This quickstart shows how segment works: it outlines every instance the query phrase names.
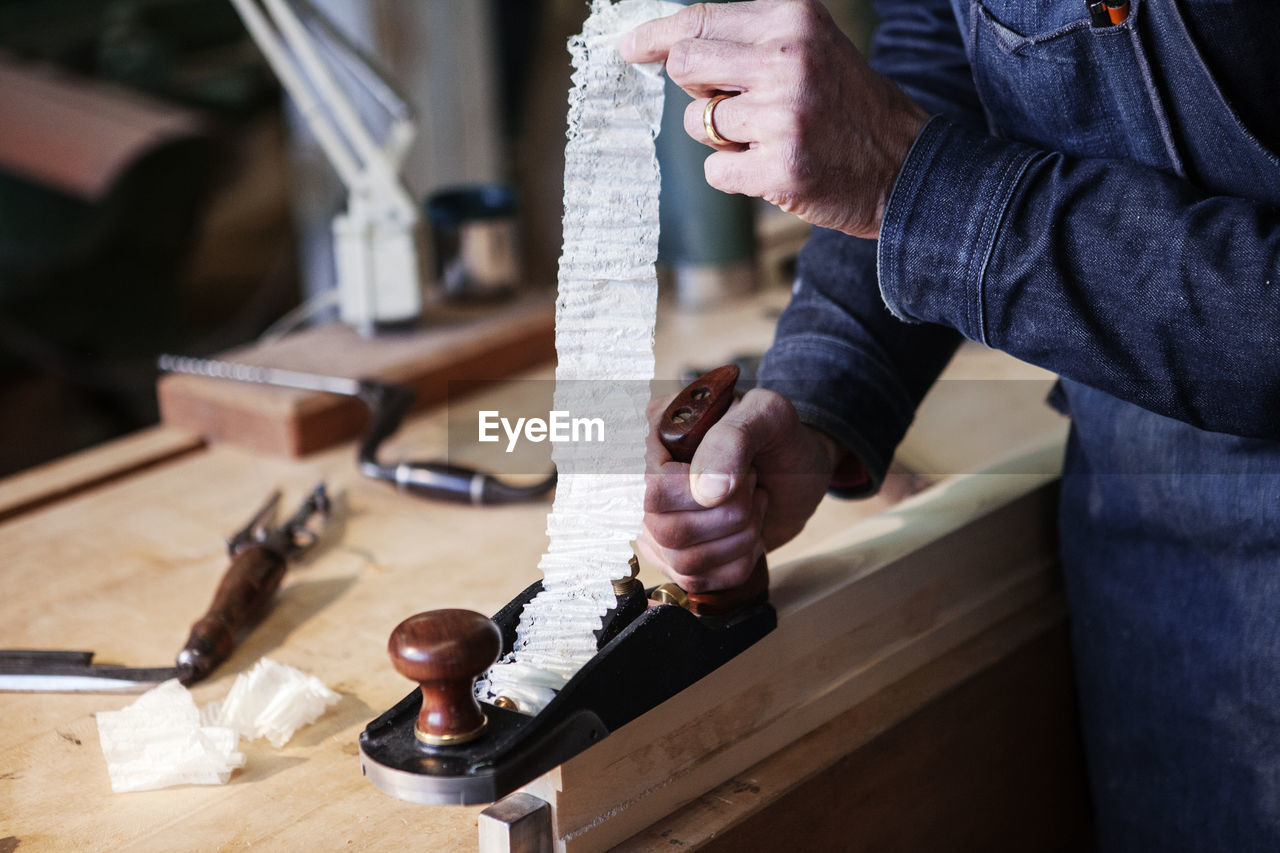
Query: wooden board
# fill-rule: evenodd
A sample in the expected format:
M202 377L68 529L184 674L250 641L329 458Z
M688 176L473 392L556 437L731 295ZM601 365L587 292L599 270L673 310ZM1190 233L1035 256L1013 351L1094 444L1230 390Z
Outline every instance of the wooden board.
M211 850L251 845L287 849L352 847L375 851L402 851L408 837L427 850L474 850L478 808L422 807L389 798L361 778L355 740L368 721L402 697L409 687L385 658L386 637L397 622L419 609L460 606L493 613L538 576L536 563L545 546L546 503L480 510L410 499L355 473L349 447L340 447L299 461L260 455L228 445L214 445L178 460L23 514L0 526L7 559L0 561L0 587L21 592L0 599L0 647L94 648L102 661L144 665L170 661L210 597L227 562L221 538L239 526L268 491L280 486L291 503L322 477L344 496L345 511L331 533L331 543L287 575L275 609L222 668L192 691L201 704L224 696L234 677L265 655L315 674L342 694L342 702L280 751L257 742L245 745L250 764L226 785L116 795L110 791L92 714L128 705L130 696L0 694L0 712L8 722L0 731L0 808L4 833L21 840L21 849ZM430 458L445 446L444 412L412 421L391 443L388 453ZM848 505L826 532L886 509L883 500Z
M47 463L0 481L0 521L141 471L149 467L177 459L203 447L203 440L197 435L183 429L160 426L146 429L106 444Z
M92 714L128 705L130 696L0 694L0 843L22 851L119 850L328 849L474 851L478 808L422 807L388 798L361 777L355 739L368 721L405 695L409 685L393 671L385 654L386 637L397 622L417 610L458 606L493 613L538 576L536 564L545 546L546 503L483 510L414 500L356 474L350 444L295 460L223 444L214 444L37 506L0 523L0 647L94 648L103 661L140 665L167 663L185 639L191 622L206 605L227 562L221 538L237 528L270 490L282 487L290 504L322 477L345 498L328 544L287 575L275 608L226 664L192 692L201 704L224 696L233 678L264 655L312 672L341 693L341 703L279 751L260 741L244 745L250 763L224 786L196 786L120 795L111 793ZM774 554L779 606L815 608L820 589L844 590L840 577L859 578L910 548L892 529L911 521L932 537L942 534L932 512L891 515L870 528L858 524L886 512L888 496L865 502L826 501L799 538ZM687 363L712 363L767 343L777 305L764 301L659 320L658 374L668 378ZM876 660L906 670L907 656L935 654L921 646L875 647L869 657L858 655L894 624L866 610L862 637L838 635L853 656L845 665L865 674L831 680L847 693L835 697L856 707ZM650 809L659 800L641 796L627 819L645 813L633 832L667 820L716 787L727 767L747 767L777 750L768 725L706 779L683 767L684 800L660 815ZM439 409L412 419L386 447L387 458L433 458L447 449L447 412ZM883 614L897 613L921 632L908 639L932 642L967 613L983 614L972 589L956 600L974 609L939 608L931 626L928 599L892 604L892 590L882 590ZM815 729L849 709L823 706L815 699L796 711L800 728ZM1041 402L1008 395L988 405L1008 414L999 427L1018 440L1019 408ZM111 444L74 461L92 479L122 450ZM986 617L1039 588L1034 570L1022 589L1008 575L1005 598L993 600ZM800 645L817 639L814 628L785 615L777 640L795 635ZM502 408L520 382L483 389L484 406ZM487 466L491 444L457 449L456 461ZM891 687L903 712L926 700L925 693ZM75 471L59 467L62 486L79 481ZM987 577L970 565L952 577ZM633 849L671 849L665 840ZM548 380L549 367L524 376ZM1011 634L990 654L1003 655ZM659 581L647 566L642 581Z
M499 305L437 307L429 311L420 330L365 339L349 327L335 323L297 333L275 342L233 350L218 357L232 361L356 379L370 378L409 385L417 391L416 407L435 405L481 381L503 378L554 358L554 308L550 295L540 294ZM282 456L299 457L355 437L367 422L366 407L352 398L171 373L161 378L156 388L163 422L194 431L212 441L223 441Z
M995 851L1088 850L1090 818L1082 750L1075 715L1074 681L1066 628L1060 621L1010 652L1003 648L1013 624L1003 624L913 674L707 794L617 848L619 853L657 849L659 844L704 853L834 849L854 853L889 850L988 853ZM935 685L954 681L954 686L930 700ZM1013 620L1026 628L1036 617L1030 612Z
M471 850L475 843L475 809L423 809L385 796L361 778L355 740L365 723L407 690L385 657L386 637L396 622L418 609L454 605L494 611L533 578L544 538L545 504L486 512L410 500L356 475L346 447L301 462L265 457L224 444L16 517L0 527L6 558L0 562L0 587L13 593L0 600L0 647L94 648L102 660L143 665L171 661L193 621L206 605L227 562L221 537L237 528L270 490L281 486L292 503L321 476L344 495L345 510L325 547L287 576L276 607L225 665L192 692L201 704L224 696L234 677L264 654L315 674L344 696L324 718L279 751L261 742L243 744L250 763L226 785L116 795L110 790L92 713L125 706L132 696L0 694L0 710L7 722L0 732L0 838L12 835L21 850L209 850L256 846L277 849L403 850L408 832L427 850ZM411 425L396 441L428 456L442 445L441 427L430 421Z

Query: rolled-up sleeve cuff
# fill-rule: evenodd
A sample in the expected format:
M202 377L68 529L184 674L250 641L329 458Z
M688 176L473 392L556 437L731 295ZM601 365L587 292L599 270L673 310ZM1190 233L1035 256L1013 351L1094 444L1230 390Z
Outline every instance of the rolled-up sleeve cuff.
M932 322L952 326L971 339L988 344L984 316L984 284L999 231L1022 176L1040 152L1023 145L1007 142L959 125L936 115L922 129L910 150L892 190L882 221L877 256L877 272L882 298L893 315L910 322Z

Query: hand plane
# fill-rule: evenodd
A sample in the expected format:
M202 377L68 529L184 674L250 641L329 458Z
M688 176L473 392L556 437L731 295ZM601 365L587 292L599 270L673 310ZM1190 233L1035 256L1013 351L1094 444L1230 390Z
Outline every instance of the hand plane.
M615 580L616 604L603 618L595 655L536 716L523 715L500 697L493 704L475 699L474 681L513 646L521 610L542 588L535 582L491 618L466 610L437 610L411 616L394 629L387 647L394 667L420 687L369 724L358 740L363 774L383 791L401 799L426 804L477 804L495 801L555 767L702 678L756 642L776 627L776 613L767 600L768 576L763 556L745 586L719 593L687 594L672 583L646 591L634 577L639 565L632 563L632 577ZM725 365L699 377L672 400L657 424L659 437L674 459L688 463L705 432L730 406L739 369Z

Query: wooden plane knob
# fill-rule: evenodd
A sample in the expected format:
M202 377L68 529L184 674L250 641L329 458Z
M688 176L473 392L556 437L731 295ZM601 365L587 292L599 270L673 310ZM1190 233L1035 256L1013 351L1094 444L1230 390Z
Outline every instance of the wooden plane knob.
M725 365L707 372L685 387L670 403L659 420L658 431L660 440L675 461L689 463L706 433L727 411L733 399L735 385L740 371L736 365ZM768 580L767 560L762 555L744 584L734 589L703 593L688 593L686 599L687 608L699 616L713 616L728 613L752 603L767 600Z
M415 727L415 734L420 741L433 746L456 745L475 739L485 730L487 719L474 695L474 681L493 665L501 651L502 637L499 628L492 620L476 612L459 609L442 609L417 614L401 622L393 631L388 642L388 651L395 669L407 678L419 683L423 702Z

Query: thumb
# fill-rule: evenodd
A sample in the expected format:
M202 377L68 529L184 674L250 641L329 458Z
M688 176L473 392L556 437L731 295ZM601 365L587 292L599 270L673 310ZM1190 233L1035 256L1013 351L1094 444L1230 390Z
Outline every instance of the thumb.
M771 391L754 389L707 431L690 464L690 490L695 500L704 507L720 506L747 480L757 455L784 432L789 421L795 419L794 410L784 398Z

